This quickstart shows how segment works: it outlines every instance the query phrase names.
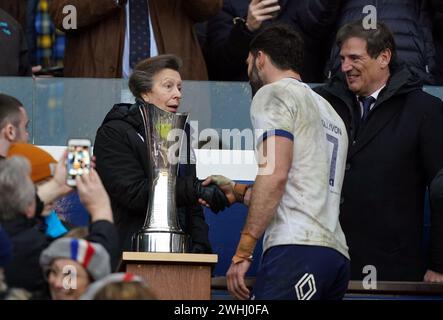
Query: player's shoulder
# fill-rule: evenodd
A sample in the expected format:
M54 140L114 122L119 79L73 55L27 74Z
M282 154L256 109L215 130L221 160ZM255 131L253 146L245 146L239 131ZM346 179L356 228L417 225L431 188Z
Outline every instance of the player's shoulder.
M257 91L255 95L253 100L258 101L256 102L262 101L262 102L266 101L277 100L281 102L290 102L306 94L307 90L302 83L290 78L285 78L265 85Z

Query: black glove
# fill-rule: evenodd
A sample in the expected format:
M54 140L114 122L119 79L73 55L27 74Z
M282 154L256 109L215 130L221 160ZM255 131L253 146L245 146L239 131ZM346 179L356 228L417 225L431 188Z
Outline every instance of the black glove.
M206 186L202 185L203 180L194 179L194 188L197 198L200 198L207 202L214 213L218 213L219 211L223 211L225 208L230 206L229 202L227 198L223 192L217 185L213 184Z

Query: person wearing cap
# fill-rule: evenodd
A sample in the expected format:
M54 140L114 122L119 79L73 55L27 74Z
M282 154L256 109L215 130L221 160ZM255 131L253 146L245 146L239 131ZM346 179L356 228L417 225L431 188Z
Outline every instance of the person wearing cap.
M97 243L93 243L83 239L69 238L61 238L56 240L46 249L42 253L39 261L49 285L49 289L52 300L75 300L79 299L89 285L94 282L103 278L111 273L110 256L104 247Z
M24 288L32 292L35 297L43 298L48 295L47 286L39 265L39 259L41 252L49 246L51 239L35 227L35 188L30 178L30 165L24 158L16 156L5 160L0 161L0 220L13 244L12 260L7 266L5 272L8 285L12 287ZM102 244L110 254L113 267L117 265L119 256L118 237L113 221L109 198L96 172L92 169L90 174L78 178L77 184L80 200L91 216L91 222L89 229L88 241L95 242ZM55 176L60 167L64 167L65 154L61 161L57 165Z
M37 186L41 186L52 178L57 162L48 152L38 147L28 143L15 143L9 148L8 157L15 156L23 156L30 162L31 168L31 179ZM39 215L44 218L44 223L42 227L45 231L46 235L52 238L56 238L62 236L68 231L58 217L54 209L54 202L45 203L43 210Z
M113 273L96 282L92 283L81 297L80 300L155 300L157 299L155 295L141 277L130 273Z

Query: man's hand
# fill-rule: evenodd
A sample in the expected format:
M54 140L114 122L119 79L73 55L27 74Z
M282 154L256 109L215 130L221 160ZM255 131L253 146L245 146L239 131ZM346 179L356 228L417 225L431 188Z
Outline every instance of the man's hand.
M278 4L278 0L252 0L249 5L247 18L246 21L246 25L250 32L254 32L259 29L263 22L264 21L274 18L276 13L280 10L280 6Z
M439 283L443 282L443 273L439 273L428 269L425 274L424 277L424 281L427 282Z
M67 175L66 166L66 161L68 153L66 149L58 162L56 166L56 167L53 178L54 181L60 189L60 193L64 195L72 191L72 188L67 185L66 182Z
M81 202L90 214L92 222L100 220L105 220L113 222L112 210L109 197L96 171L92 167L89 173L81 176L77 176L76 179L77 188L79 196Z
M54 202L56 200L72 191L72 188L66 185L66 175L67 175L65 162L67 157L67 151L65 151L60 159L57 164L54 175L52 179L38 186L37 192L39 197L45 204Z
M240 300L245 300L250 298L250 292L245 283L245 275L249 268L250 268L251 262L247 260L244 260L236 264L232 263L226 275L228 291L235 297Z

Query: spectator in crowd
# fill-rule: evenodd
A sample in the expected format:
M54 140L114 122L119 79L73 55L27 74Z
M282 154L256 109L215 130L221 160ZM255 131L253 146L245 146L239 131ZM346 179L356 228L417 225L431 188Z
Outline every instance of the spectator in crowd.
M21 156L25 158L29 161L31 168L31 179L36 186L40 186L51 179L57 162L51 155L44 150L31 144L25 143L15 143L9 148L8 157L17 156ZM56 205L53 203L45 203L43 210L40 214L44 219L41 224L42 229L48 237L55 238L63 235L68 231L67 228L60 220L54 209Z
M315 89L331 103L346 125L350 142L341 202L340 219L350 249L351 263L351 279L362 279L369 271L379 281L421 281L431 276L443 282L443 252L442 229L431 228L431 247L433 251L429 263L424 256L422 242L425 190L443 164L443 136L440 131L443 120L443 101L424 92L419 80L408 69L396 64L396 47L393 35L386 24L378 23L376 29L365 29L361 20L342 26L337 35L337 44L340 49L341 67L342 74L333 77L327 85ZM441 218L433 215L437 220L430 221L433 226L441 226Z
M180 59L173 55L161 55L139 62L129 80L129 87L136 100L136 104L116 104L106 116L97 133L94 147L97 169L111 198L116 225L119 230L122 250L131 250L131 238L144 224L151 187L149 183L151 175L148 155L145 141L146 137L141 114L141 108L153 108L157 107L168 112L176 112L180 105L182 80L179 71L181 64ZM191 246L187 249L194 253L208 253L212 251L208 238L208 227L204 219L203 210L198 204L197 199L202 198L206 200L214 211L223 210L228 204L227 200L222 191L214 185L202 187L200 182L196 177L195 162L191 160L192 156L189 129L188 125L187 136L186 164L180 166L176 192L179 222L183 230L191 236Z
M8 236L0 225L0 300L28 300L32 297L31 293L26 290L19 288L12 288L8 287L5 277L4 269L11 259L12 253L12 246Z
M27 14L28 22L28 27L26 33L28 40L28 44L30 51L30 59L33 66L40 66L44 69L39 71L41 74L50 75L62 75L63 60L65 45L65 34L56 28L50 16L49 9L49 0L32 0L28 2L28 10Z
M82 295L81 300L156 300L154 293L149 288L141 277L128 273L115 273L107 276L100 280L95 282L89 286L84 294Z
M29 61L34 75L50 74L55 75L60 75L64 51L64 34L55 28L48 11L48 0L0 0L0 9L4 10L16 20L20 23L25 35L27 44ZM42 70L42 68L50 68L49 70ZM60 66L56 68L51 68L55 66Z
M22 28L19 23L15 20L7 13L4 10L0 9L0 50L2 57L0 60L0 76L31 76L32 72L31 66L28 55L28 50L25 35Z
M26 111L22 103L12 96L0 94L0 159L5 158L8 154L10 148L13 143L22 142L27 142L29 135L28 131L29 121ZM38 186L38 189L36 195L37 208L36 212L40 214L44 207L44 202L49 203L69 192L71 189L66 186L63 180L61 180L62 184L60 186L55 179L51 179L51 180Z
M28 130L29 120L25 109L22 103L12 96L0 93L0 158L6 157L11 144L15 142L27 142L29 135Z
M105 277L111 273L111 267L109 254L103 246L98 243L94 243L83 239L71 238L60 238L49 245L49 247L42 252L39 261L48 282L50 293L52 300L78 300L90 284Z
M8 151L8 157L17 156L21 156L26 158L30 162L31 168L31 179L35 184L41 183L52 177L57 161L53 158L51 154L40 148L34 145L28 143L18 142L13 144L12 144Z
M33 293L35 297L43 297L47 294L45 282L39 267L38 259L42 251L50 244L51 240L40 230L35 227L41 211L36 213L36 205L35 188L30 178L30 168L28 162L20 157L14 157L0 161L0 221L8 234L13 245L13 256L5 271L7 282L11 287L25 288ZM113 267L117 265L119 255L118 246L118 236L113 223L112 214L109 199L95 171L91 169L91 173L78 179L77 187L81 202L91 215L90 233L87 239L93 242L101 243L108 251L112 258ZM41 198L50 201L64 194L71 189L65 185L66 173L65 163L66 153L58 164L53 178L39 188L39 194Z
M0 224L0 300L4 299L7 293L8 287L5 280L4 271L4 267L8 264L11 259L11 243L8 236L1 226Z
M25 29L27 24L26 21L26 11L27 1L29 0L0 0L0 9L4 10L5 11L17 21L21 25L23 29Z
M208 21L207 30L207 46L205 50L211 80L238 81L247 81L248 79L245 61L248 55L248 44L261 26L277 20L290 26L302 35L305 45L305 60L300 72L305 82L323 82L323 72L330 46L326 40L330 38L331 25L335 20L335 12L339 9L340 1L314 0L300 0L296 1L282 0L269 0L265 1L255 0L224 0L223 9L214 17Z
M341 8L338 14L335 32L331 33L335 35L340 27L348 23L363 18L369 14L363 12L363 8L368 5L376 6L375 19L367 21L373 23L377 21L386 23L392 32L396 43L398 59L409 67L411 72L415 73L425 84L433 84L434 80L432 74L435 68L435 49L432 34L432 27L427 0L395 0L391 1L363 0L342 0ZM327 64L326 73L329 79L340 70L340 61L339 48L334 45L331 51L329 60Z
M206 20L217 13L221 7L223 0L176 0L172 1L154 0L118 0L114 1L102 0L89 1L85 0L51 0L50 9L56 27L65 32L67 39L64 66L64 75L68 77L79 77L128 78L136 63L148 57L167 53L180 55L184 59L183 78L187 80L207 80L207 73L203 55L193 28L195 23ZM70 4L76 8L77 30L64 28L63 23L65 16L62 9Z
M436 66L434 70L435 84L441 86L443 85L443 1L439 0L429 0L430 6L430 10L433 14L433 36L434 36L436 55L435 53L436 61Z

